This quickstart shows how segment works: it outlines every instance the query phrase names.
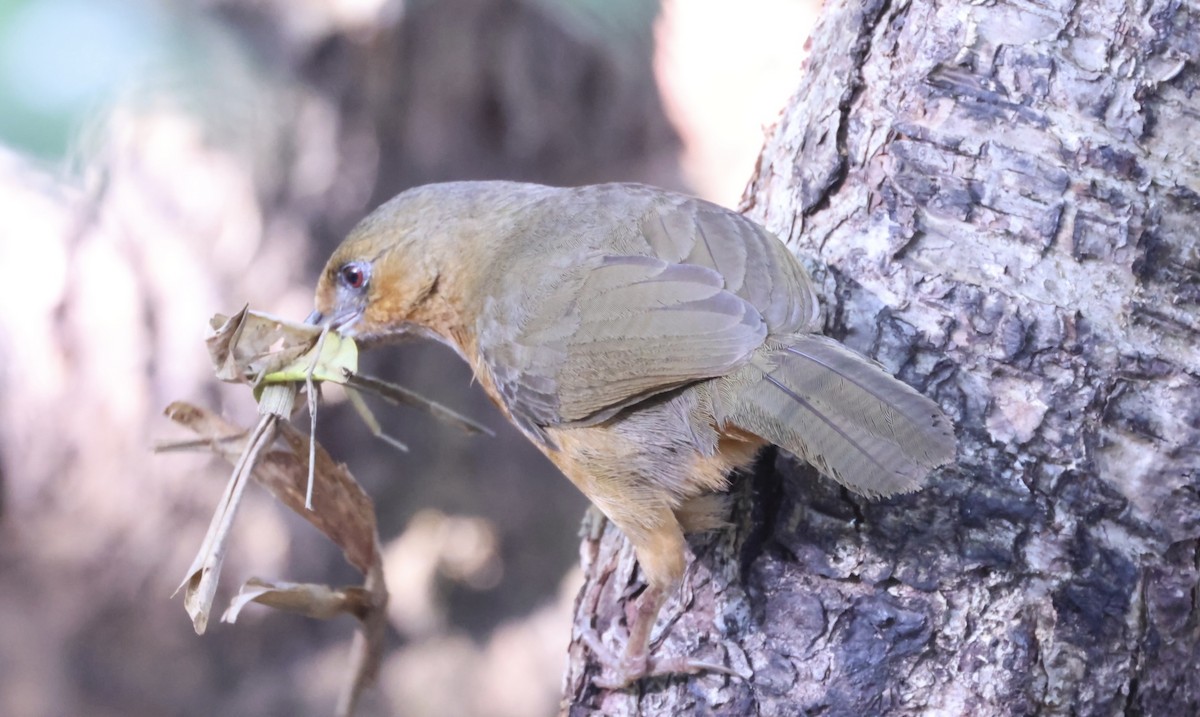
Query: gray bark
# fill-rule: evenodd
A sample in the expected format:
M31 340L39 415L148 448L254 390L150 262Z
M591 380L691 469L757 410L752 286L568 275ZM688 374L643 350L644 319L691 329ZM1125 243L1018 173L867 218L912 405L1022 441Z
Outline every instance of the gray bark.
M565 684L565 711L572 714L945 715L1187 715L1200 713L1200 350L1200 246L1193 228L1200 208L1200 7L1182 2L929 3L834 0L813 34L812 56L796 94L769 140L746 197L746 211L790 242L824 288L827 332L877 359L942 404L958 426L958 465L937 475L923 492L879 501L858 499L782 453L737 482L733 528L691 540L695 556L682 589L659 618L655 650L726 663L748 679L713 675L649 681L617 694L591 688L595 659L576 639ZM609 525L583 542L587 581L576 608L576 631L590 623L607 633L638 584L631 551Z

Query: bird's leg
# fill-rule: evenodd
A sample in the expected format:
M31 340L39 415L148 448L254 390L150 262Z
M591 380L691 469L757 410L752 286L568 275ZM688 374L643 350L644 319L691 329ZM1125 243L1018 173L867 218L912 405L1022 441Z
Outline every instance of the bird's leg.
M707 672L717 672L734 675L738 673L722 665L696 660L686 656L651 657L649 646L651 633L666 599L679 585L684 563L684 540L678 524L673 519L669 527L654 540L635 546L639 562L648 580L648 586L636 600L636 608L623 653L619 656L601 642L596 630L585 631L580 637L596 656L602 667L602 674L592 683L603 689L621 689L643 678Z
M642 678L652 674L649 652L650 635L666 597L665 590L649 587L637 598L636 611L633 622L630 626L624 650L619 656L612 650L603 644L595 630L584 631L582 638L595 655L602 668L602 674L593 682L596 686L606 689L620 689Z

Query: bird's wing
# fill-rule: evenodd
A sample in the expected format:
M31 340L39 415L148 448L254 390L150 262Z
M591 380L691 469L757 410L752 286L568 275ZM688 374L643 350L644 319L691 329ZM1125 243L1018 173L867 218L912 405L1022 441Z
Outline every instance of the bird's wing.
M487 301L479 327L480 350L495 386L517 423L544 441L543 426L600 421L638 400L697 380L719 376L744 363L767 336L767 326L760 312L747 300L725 289L725 278L715 268L667 261L655 256L598 256L563 273L553 285L511 291Z
M658 206L644 215L640 223L640 237L654 255L667 261L704 266L715 270L724 278L725 288L750 302L764 318L772 335L803 333L819 330L820 323L818 299L811 278L777 237L755 222L739 214L706 201L692 198L679 198L678 203Z

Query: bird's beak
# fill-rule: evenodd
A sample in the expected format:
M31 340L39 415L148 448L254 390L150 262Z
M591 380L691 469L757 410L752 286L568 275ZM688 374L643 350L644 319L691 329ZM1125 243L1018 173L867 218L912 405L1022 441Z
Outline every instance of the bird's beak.
M361 318L362 309L357 307L348 307L328 316L315 309L305 320L306 324L317 326L325 326L344 335L350 335L349 329Z

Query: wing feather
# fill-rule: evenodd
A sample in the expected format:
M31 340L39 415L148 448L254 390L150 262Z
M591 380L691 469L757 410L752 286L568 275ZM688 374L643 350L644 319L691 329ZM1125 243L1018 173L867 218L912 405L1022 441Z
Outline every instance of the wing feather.
M541 309L528 316L520 331L481 343L496 385L516 419L528 430L541 436L538 426L603 419L636 400L691 382L721 375L745 362L766 337L767 328L759 312L745 300L723 289L723 276L707 267L671 263L655 257L600 257L577 283L567 282L544 301Z
M524 266L545 265L548 270L537 277L510 275L487 297L477 329L480 349L494 384L515 419L531 435L545 440L544 426L602 421L632 403L688 383L724 375L747 362L769 334L814 330L820 316L811 280L779 240L751 220L709 203L630 184L572 190L569 222L563 212L545 212L555 218L555 226L531 225L521 238Z

